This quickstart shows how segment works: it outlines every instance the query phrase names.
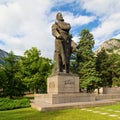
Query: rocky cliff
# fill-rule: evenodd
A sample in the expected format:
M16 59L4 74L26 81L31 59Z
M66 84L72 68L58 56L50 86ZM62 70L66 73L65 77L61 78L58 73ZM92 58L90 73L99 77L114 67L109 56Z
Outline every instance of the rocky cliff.
M96 51L95 49L95 54L96 54L102 50L104 48L108 54L117 53L115 54L120 54L120 39L113 39L115 38L105 41L103 44L102 43Z

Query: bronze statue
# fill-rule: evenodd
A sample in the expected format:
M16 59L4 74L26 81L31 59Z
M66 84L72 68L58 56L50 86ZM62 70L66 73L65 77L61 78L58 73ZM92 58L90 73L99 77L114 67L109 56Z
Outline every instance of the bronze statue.
M76 43L71 40L71 34L70 36L69 31L71 28L70 24L65 22L64 21L62 14L63 13L57 13L56 17L57 21L52 25L52 33L55 38L56 38L55 40L55 44L54 59L56 62L53 72L53 74L61 72L68 73L69 73L70 61L70 57L72 52L76 47L77 46Z

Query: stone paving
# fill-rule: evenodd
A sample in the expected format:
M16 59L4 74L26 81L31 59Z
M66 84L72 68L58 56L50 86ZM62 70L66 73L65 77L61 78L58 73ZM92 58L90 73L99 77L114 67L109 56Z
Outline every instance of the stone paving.
M96 114L100 114L101 115L113 117L118 119L119 120L120 120L120 110L114 110L106 108L103 108L98 107L94 108L85 108L81 109L81 110L89 112Z

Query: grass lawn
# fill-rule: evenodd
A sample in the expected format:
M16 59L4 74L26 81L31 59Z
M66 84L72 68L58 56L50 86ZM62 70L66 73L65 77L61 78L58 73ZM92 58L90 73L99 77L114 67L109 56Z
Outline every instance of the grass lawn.
M111 106L97 107L93 108L77 109L60 110L56 111L48 112L40 112L34 109L30 108L25 108L13 110L4 111L0 111L0 120L119 120L120 118L120 102L119 104Z

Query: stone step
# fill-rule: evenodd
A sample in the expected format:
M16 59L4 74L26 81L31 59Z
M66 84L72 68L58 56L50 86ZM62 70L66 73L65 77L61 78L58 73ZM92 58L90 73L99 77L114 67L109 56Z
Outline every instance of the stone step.
M43 103L44 102L40 103L36 103L32 102L31 105L32 107L40 111L47 111L60 110L65 109L80 108L95 107L107 105L112 105L117 103L119 101L117 101L113 99L111 100L103 100L91 102L84 102L70 103L55 104Z

